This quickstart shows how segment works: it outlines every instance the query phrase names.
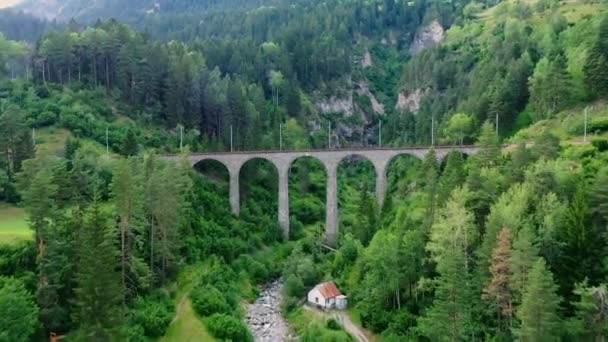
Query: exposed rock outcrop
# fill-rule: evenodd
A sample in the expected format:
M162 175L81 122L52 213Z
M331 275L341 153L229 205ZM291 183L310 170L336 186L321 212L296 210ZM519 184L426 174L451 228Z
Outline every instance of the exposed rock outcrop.
M321 100L316 102L316 106L319 111L324 114L331 113L342 113L346 116L351 116L353 113L353 97L352 92L348 92L348 96L344 98L339 98L335 96L332 96L328 99Z
M444 39L445 32L438 20L434 20L417 33L415 38L411 45L409 50L411 55L413 56L421 52L426 49L431 47L440 42Z
M369 50L366 50L363 56L361 63L362 67L365 68L372 66L373 64L371 53L370 54Z
M424 91L417 89L413 91L404 91L400 92L398 96L398 100L395 108L398 110L407 110L413 113L417 113L420 108L421 99L424 95Z
M385 114L385 110L384 105L380 103L374 95L369 89L369 84L365 82L361 82L357 84L357 88L356 91L359 96L365 96L369 98L372 105L372 109L378 114Z

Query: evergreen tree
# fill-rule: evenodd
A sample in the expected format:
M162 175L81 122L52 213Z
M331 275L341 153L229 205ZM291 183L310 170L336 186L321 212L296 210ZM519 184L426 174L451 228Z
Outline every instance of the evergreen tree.
M38 327L38 309L31 294L27 290L21 281L11 278L0 277L0 340L5 341L25 342L29 340Z
M497 243L493 253L490 268L490 272L492 276L490 283L484 289L484 299L491 301L497 312L498 325L499 331L508 331L511 326L511 319L513 314L511 288L511 271L509 261L511 254L511 240L510 230L505 227L500 232L497 238Z
M515 330L515 334L523 341L560 341L561 319L559 315L559 306L561 299L557 294L557 286L554 282L552 274L547 268L544 259L539 257L534 263L529 275L529 278L524 291L522 303L518 310L517 317L521 325Z
M98 203L94 203L86 215L79 242L76 278L77 283L75 320L80 324L79 336L83 339L94 341L106 341L115 338L120 322L117 315L121 299L120 276L117 271L119 256L115 246L115 232L110 226Z
M598 34L593 45L587 54L587 58L583 69L584 71L585 82L590 93L594 96L604 97L608 96L608 16L605 16L600 22Z
M114 173L113 181L111 186L112 196L118 211L119 221L118 225L120 234L121 280L123 296L123 314L125 309L127 299L133 296L139 290L148 286L149 279L147 279L149 272L140 257L143 254L141 248L144 236L143 225L144 221L143 200L143 190L142 181L138 169L139 159L130 158L119 161Z
M595 180L594 184L590 187L589 191L590 203L590 208L593 214L602 219L604 224L608 224L608 168L604 168L599 171Z
M527 148L525 142L522 142L517 145L515 149L511 155L511 161L509 165L509 178L511 183L515 183L520 182L524 180L524 173L525 169L530 162L531 158L530 153Z
M538 256L538 249L534 244L534 237L533 233L529 227L527 226L520 230L513 244L513 250L509 259L510 267L512 274L511 290L513 291L513 301L515 305L520 304L529 278L529 272Z
M121 151L119 152L125 156L133 156L137 155L139 148L137 140L137 138L133 129L128 129L125 137L123 141L122 140Z
M33 155L33 150L27 151L23 151L22 145L28 140L32 141L25 123L25 114L20 108L15 105L8 105L6 109L1 103L0 106L0 132L0 150L6 159L7 174L12 177L14 173L19 171L21 161Z
M429 228L433 223L435 214L437 195L438 178L439 168L437 157L435 150L431 148L425 157L420 167L418 174L418 179L421 189L424 189L428 197L426 207L428 213L426 225L427 224Z
M353 235L360 241L362 245L367 246L378 228L377 207L376 202L372 196L370 196L369 192L365 186L363 186L360 191L359 202L356 221L353 227Z
M568 329L568 333L574 340L587 341L604 341L608 335L608 291L605 284L594 287L588 285L586 281L577 284L574 293L579 297L578 301L573 304L576 309L574 317L570 318L567 325Z
M456 187L461 185L464 183L466 175L464 169L463 155L457 151L453 151L448 154L445 168L441 176L438 187L438 202L441 204L447 200L450 194Z
M478 139L477 144L481 149L476 157L480 163L479 167L490 167L498 165L501 151L500 150L500 143L494 126L489 122L487 121L482 125L480 135Z
M432 305L420 320L418 328L421 334L433 340L457 341L470 339L474 332L473 309L475 301L472 288L469 258L470 248L476 238L473 229L472 216L462 204L461 198L467 198L466 189L457 189L453 193L451 198L432 227L430 240L427 247L437 265L436 269L439 276L436 280L435 294Z
M532 152L536 158L543 158L548 160L555 159L559 156L560 148L560 142L559 138L551 133L547 129L543 133L535 138L533 147L532 148Z
M558 55L554 60L550 60L545 57L538 62L533 74L530 78L530 100L535 110L536 120L544 119L564 108L570 102L571 96L571 77L567 70L567 63L566 58L562 55Z

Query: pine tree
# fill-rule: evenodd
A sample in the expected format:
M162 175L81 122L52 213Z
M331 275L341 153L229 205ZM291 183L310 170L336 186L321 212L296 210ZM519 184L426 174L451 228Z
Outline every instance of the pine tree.
M598 286L594 287L588 285L587 281L577 284L574 293L579 297L578 301L573 303L576 310L575 316L569 319L567 327L568 334L575 340L605 342L608 335L608 290L606 284L602 284Z
M514 332L523 342L531 341L560 341L561 319L559 315L559 306L561 299L557 294L557 286L554 281L551 272L547 269L546 264L543 258L539 257L534 263L532 268L529 274L529 278L524 291L522 303L518 309L517 315L520 325Z
M608 16L604 16L600 23L598 34L596 39L591 49L588 51L587 56L583 70L586 84L588 89L593 96L605 97L608 96Z
M369 193L369 192L364 185L360 191L359 202L356 221L353 227L354 236L360 241L362 245L367 246L378 228L378 224L376 203L373 197Z
M438 201L440 205L448 199L451 192L458 186L462 185L465 180L465 176L463 155L457 151L451 151L448 155L446 165L439 182L438 191Z
M604 220L604 224L608 224L608 168L605 168L599 171L594 183L589 190L590 206L592 213Z
M520 230L513 244L513 250L509 260L510 265L510 269L512 273L512 282L511 288L513 292L513 300L514 304L520 304L528 281L530 270L534 262L538 257L539 254L538 249L534 244L534 237L533 233L529 227L526 226Z
M565 57L560 54L553 61L543 57L537 64L533 74L530 78L530 101L535 111L537 120L544 119L557 112L569 103L571 98L571 76L567 70L567 62Z
M137 140L137 138L133 129L128 129L125 137L122 143L121 149L121 153L125 156L133 156L137 155L139 148Z
M428 214L426 224L430 227L433 223L435 214L439 167L437 157L435 150L431 148L425 157L420 167L417 178L420 186L425 191L428 196L428 201L426 207Z
M487 300L491 301L496 308L497 312L498 324L499 330L506 331L511 328L511 320L513 312L511 290L511 271L509 261L511 253L511 237L510 230L505 226L499 233L496 246L493 252L490 268L490 272L492 276L490 283L485 287L483 296Z
M74 316L75 320L80 324L79 334L86 340L100 341L109 340L115 337L120 322L117 314L121 300L120 277L117 271L119 256L115 246L115 232L110 226L107 219L101 210L99 203L95 202L89 210L86 215L80 238L77 262L76 280L77 284L76 295L76 303L77 309Z
M436 286L433 304L419 321L419 329L421 334L435 340L457 341L470 339L473 329L473 309L475 301L472 289L471 276L469 269L470 247L476 239L472 222L472 216L463 205L467 198L466 189L456 189L435 223L432 227L430 239L427 248L437 265L436 269L439 275L436 281Z
M476 145L480 147L481 149L477 155L476 158L480 161L479 166L482 167L492 167L498 165L501 151L500 150L500 143L494 126L490 122L486 121L481 128L481 132Z
M121 267L121 280L123 296L123 314L125 308L127 299L133 296L140 289L149 286L141 281L146 281L147 275L141 274L143 262L139 256L142 255L140 248L143 238L143 225L144 221L143 202L143 190L142 181L137 169L139 161L138 159L130 158L119 161L114 173L113 181L111 185L112 196L118 211L119 220ZM147 271L145 267L142 269Z
M515 149L511 155L511 161L509 167L509 171L508 175L511 183L515 183L523 181L524 177L524 173L525 169L530 162L531 158L530 153L526 147L525 141L518 144Z
M24 132L27 132L24 119L25 119L24 113L20 108L15 105L8 105L0 114L0 150L6 159L7 173L11 177L17 170L16 165L20 159L17 156L18 147L24 137ZM0 111L4 108L0 107Z

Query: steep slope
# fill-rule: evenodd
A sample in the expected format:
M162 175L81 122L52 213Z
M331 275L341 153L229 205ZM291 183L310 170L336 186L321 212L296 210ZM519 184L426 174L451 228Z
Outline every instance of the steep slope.
M471 115L478 124L488 120L494 123L498 120L499 130L503 136L529 124L550 117L561 110L589 101L592 97L584 78L584 69L589 49L597 40L599 23L607 8L602 2L575 1L507 1L486 10L481 5L472 3L465 8L463 17L447 32L445 41L438 46L421 53L406 64L402 76L398 107L403 111L414 113L417 132L424 132L416 137L418 141L429 141L432 117L437 124L437 134L441 135L447 126L453 113L463 112Z

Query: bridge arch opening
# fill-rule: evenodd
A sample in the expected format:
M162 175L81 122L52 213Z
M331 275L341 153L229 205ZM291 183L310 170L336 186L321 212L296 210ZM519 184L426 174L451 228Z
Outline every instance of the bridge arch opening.
M323 163L317 158L307 156L303 156L295 159L291 164L289 172L289 194L290 216L290 239L297 239L303 237L305 229L312 226L316 233L323 236L325 232L323 228L326 216L327 172Z
M222 200L226 200L227 204L229 201L229 185L230 177L228 167L223 163L214 159L204 159L193 165L194 170L200 175L201 175L205 184L209 184L219 196Z
M248 222L251 226L246 229L258 233L264 243L270 243L279 239L282 233L277 221L278 195L278 180L279 178L277 166L271 161L264 158L257 157L248 160L243 163L239 172L239 188L240 210L239 216L243 222Z
M365 245L367 245L378 228L379 211L378 204L375 193L376 191L376 167L370 159L360 155L350 155L340 161L338 165L337 172L339 218L338 223L339 227L338 232L339 236L346 234L351 234Z
M396 204L405 199L407 195L414 191L419 177L422 160L415 156L410 154L399 154L389 160L386 167L387 185L386 196L383 208L383 213L388 214Z

